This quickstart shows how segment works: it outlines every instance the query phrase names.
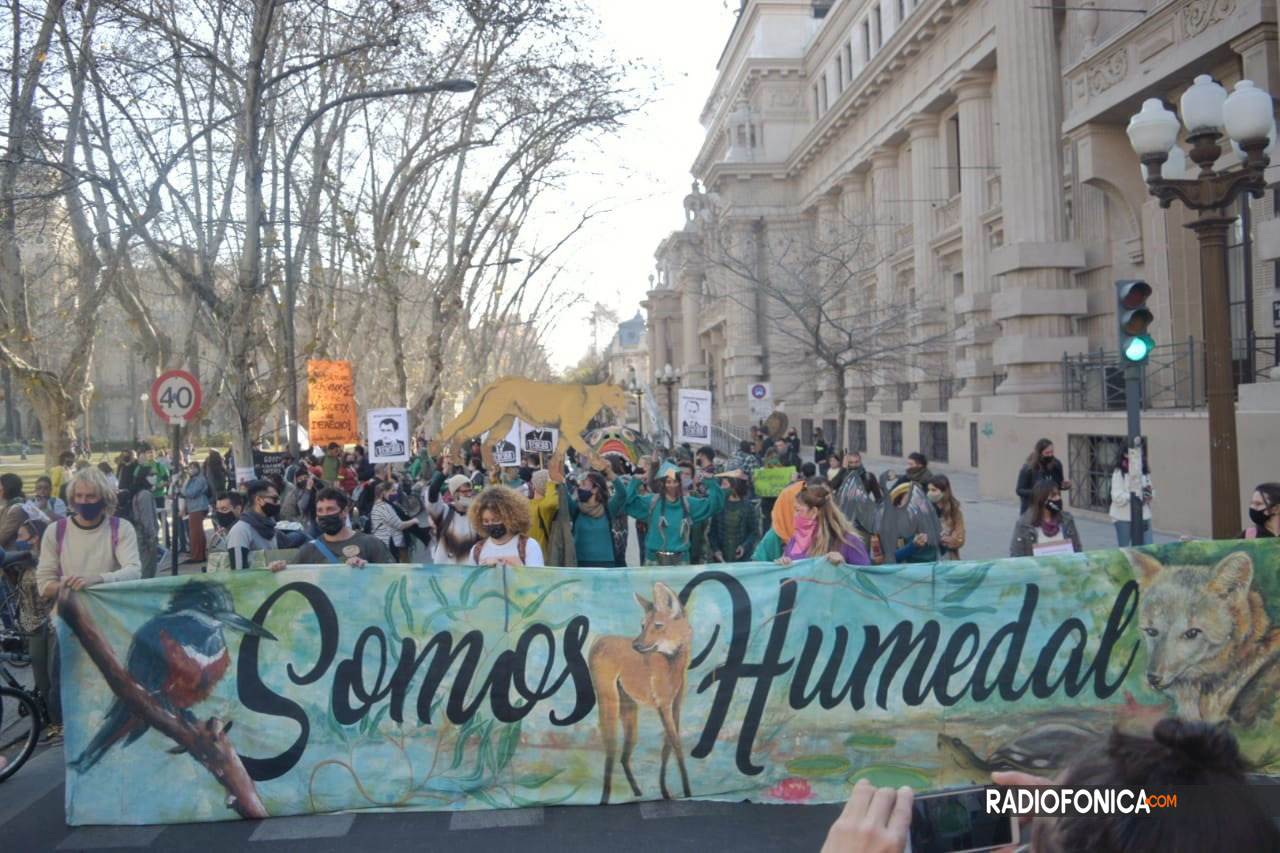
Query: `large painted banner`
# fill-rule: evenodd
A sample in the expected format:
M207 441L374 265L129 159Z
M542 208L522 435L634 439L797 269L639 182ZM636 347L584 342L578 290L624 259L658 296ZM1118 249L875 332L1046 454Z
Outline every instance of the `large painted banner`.
M130 582L66 595L59 616L68 765L66 805L70 824L166 823L360 809L452 810L631 801L665 796L774 802L839 802L857 779L930 788L987 780L991 770L1013 768L1049 775L1115 726L1143 729L1165 714L1232 723L1246 753L1264 770L1280 755L1275 688L1280 675L1280 551L1272 541L1186 543L1044 558L856 568L817 560L795 563L615 569L326 566Z

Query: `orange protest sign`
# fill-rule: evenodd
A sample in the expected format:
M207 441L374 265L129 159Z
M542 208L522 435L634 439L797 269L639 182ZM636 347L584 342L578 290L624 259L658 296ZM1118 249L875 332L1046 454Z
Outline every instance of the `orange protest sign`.
M354 383L351 363L347 361L324 361L308 360L309 437L313 446L322 446L330 442L351 443L358 441L357 413L354 395Z

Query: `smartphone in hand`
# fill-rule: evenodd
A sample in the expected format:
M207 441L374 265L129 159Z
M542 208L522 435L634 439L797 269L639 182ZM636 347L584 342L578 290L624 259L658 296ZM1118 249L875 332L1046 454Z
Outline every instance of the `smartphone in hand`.
M1017 818L1011 815L987 814L985 787L973 787L917 794L913 802L909 850L913 853L975 853L1013 844L1017 836Z

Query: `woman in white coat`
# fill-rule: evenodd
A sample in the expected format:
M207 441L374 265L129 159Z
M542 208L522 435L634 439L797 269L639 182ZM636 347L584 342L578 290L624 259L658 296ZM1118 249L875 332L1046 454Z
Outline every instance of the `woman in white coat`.
M1110 514L1116 530L1118 545L1123 548L1132 544L1131 531L1131 488L1128 475L1129 463L1127 454L1122 453L1112 474ZM1137 483L1142 504L1143 530L1141 540L1143 544L1153 544L1153 535L1151 526L1152 512L1151 503L1153 491L1146 458L1144 453L1143 458L1143 469Z

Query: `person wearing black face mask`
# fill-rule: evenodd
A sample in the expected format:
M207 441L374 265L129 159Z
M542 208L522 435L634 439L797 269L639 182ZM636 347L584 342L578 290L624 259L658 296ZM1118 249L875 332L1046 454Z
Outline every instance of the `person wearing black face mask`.
M269 481L260 480L249 483L245 496L247 507L229 531L227 537L227 548L230 554L232 569L248 568L251 551L274 549L278 547L275 525L281 509L278 491Z
M369 563L381 564L394 562L394 557L386 545L375 536L356 532L349 524L350 499L341 489L325 488L316 495L316 524L321 532L320 536L304 544L298 551L297 560L299 564L344 564L357 568L362 568Z
M1260 483L1252 495L1248 511L1251 525L1243 530L1237 538L1246 539L1280 537L1280 482Z
M129 522L114 516L118 497L103 473L93 466L76 472L66 486L73 516L49 525L41 542L36 575L36 588L44 600L54 600L62 586L76 590L102 583L113 583L142 577L136 532ZM48 738L57 737L61 723L56 639L50 639L51 647L47 652L53 668L51 686L46 703L53 723Z
M1084 551L1072 515L1064 509L1061 494L1056 484L1049 480L1043 480L1034 487L1029 509L1021 516L1015 526L1010 548L1010 556L1044 556Z
M230 530L239 519L244 505L244 498L242 494L236 491L224 491L217 496L212 516L214 528L208 539L207 546L207 553L227 552L227 536Z
M543 552L537 541L528 535L532 520L528 500L505 486L491 486L480 493L469 508L468 516L472 526L484 536L471 550L469 565L508 566L544 566Z
M611 495L606 474L593 470L586 474L576 490L570 493L569 508L577 564L581 567L612 567L625 565L625 539L619 544L615 539L615 519L625 516L626 490L618 487ZM608 474L613 474L612 468L602 461L601 465Z

